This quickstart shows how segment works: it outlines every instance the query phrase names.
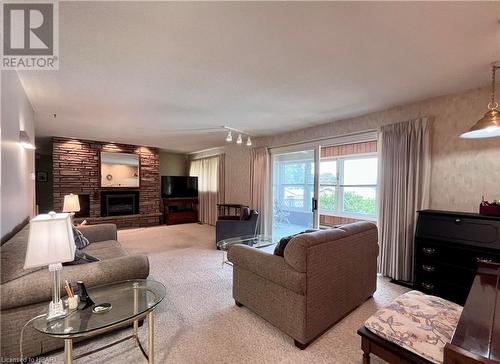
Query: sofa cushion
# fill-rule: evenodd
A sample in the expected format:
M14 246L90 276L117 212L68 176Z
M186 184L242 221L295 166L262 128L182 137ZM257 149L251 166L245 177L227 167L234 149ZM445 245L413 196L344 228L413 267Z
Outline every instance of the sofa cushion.
M0 266L1 284L11 281L37 271L39 271L45 267L41 267L26 269L23 268L24 264L27 247L29 231L29 224L28 224L4 244L1 246L0 251L1 262Z
M445 343L450 342L462 312L462 307L456 304L438 297L427 295L418 291L410 291L398 297L388 306L378 311L365 322L365 327L375 334L435 363L442 363Z
M101 260L106 260L129 255L125 249L123 249L120 243L114 240L109 240L107 241L101 241L93 243L85 247L82 251L95 257Z

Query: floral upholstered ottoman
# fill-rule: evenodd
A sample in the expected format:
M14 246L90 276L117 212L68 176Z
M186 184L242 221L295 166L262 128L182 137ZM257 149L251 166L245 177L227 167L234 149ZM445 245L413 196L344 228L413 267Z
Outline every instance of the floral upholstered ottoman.
M441 298L424 294L418 291L410 291L398 297L388 306L378 311L366 321L364 326L373 333L414 353L434 363L442 363L444 347L446 343L450 342L462 312L462 307L456 304Z

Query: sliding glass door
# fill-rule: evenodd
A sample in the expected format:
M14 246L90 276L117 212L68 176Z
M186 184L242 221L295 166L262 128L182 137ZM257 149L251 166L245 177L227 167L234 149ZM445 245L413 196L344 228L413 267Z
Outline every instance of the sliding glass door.
M318 149L308 149L306 150L273 152L271 156L271 176L272 180L271 187L271 203L272 219L271 223L273 239L276 241L286 236L292 235L305 230L318 227L317 202L318 180L317 165L318 153Z

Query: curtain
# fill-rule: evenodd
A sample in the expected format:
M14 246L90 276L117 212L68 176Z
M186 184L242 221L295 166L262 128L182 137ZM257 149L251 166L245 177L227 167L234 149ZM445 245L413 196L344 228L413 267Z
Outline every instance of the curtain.
M217 156L193 160L190 163L189 175L198 177L199 203L199 218L201 222L206 224L215 225L217 218L217 203L224 203L224 196L225 192L224 187L225 165L225 159L224 155L219 155Z
M429 204L430 164L430 126L426 117L409 121L385 126L380 129L379 140L380 144L379 153L380 166L379 175L380 197L379 214L379 239L380 243L379 272L396 280L412 281L413 271L413 253L415 228L418 210L427 208Z
M259 221L259 225L260 232L264 233L267 231L266 226L266 207L267 200L269 175L268 170L269 160L269 156L267 148L252 148L250 152L250 203L252 208L258 211L260 215Z

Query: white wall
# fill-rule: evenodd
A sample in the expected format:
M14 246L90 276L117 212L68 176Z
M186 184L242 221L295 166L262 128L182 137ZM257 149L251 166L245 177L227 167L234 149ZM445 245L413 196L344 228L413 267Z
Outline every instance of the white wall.
M35 183L34 179L35 163L35 152L31 150L26 150L19 145L19 130L25 130L34 143L34 112L19 79L16 71L1 71L1 124L0 128L1 138L1 201L0 230L2 239L28 217L32 217L34 213L34 201Z
M188 162L187 161L187 156L184 154L173 153L162 151L160 151L159 156L159 172L160 176L186 176L188 172L187 169Z

